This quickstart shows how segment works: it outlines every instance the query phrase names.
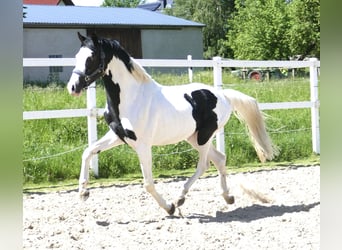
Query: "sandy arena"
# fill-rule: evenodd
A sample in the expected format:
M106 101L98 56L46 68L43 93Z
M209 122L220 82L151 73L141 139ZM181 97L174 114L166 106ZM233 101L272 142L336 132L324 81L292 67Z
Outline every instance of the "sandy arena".
M319 249L320 243L320 166L308 166L306 167L291 167L240 174L232 174L228 178L231 194L235 196L235 204L228 206L220 195L219 176L212 176L199 179L192 187L186 198L184 205L170 217L145 190L142 184L125 184L91 188L89 199L85 202L80 201L77 190L50 192L24 193L23 198L23 249L82 249L86 250L107 249L207 249L217 250L222 249L273 249ZM157 191L169 202L174 201L179 195L185 178L161 180L156 184ZM253 200L241 191L238 183L242 180L252 183L258 191L263 193L273 200L269 205Z

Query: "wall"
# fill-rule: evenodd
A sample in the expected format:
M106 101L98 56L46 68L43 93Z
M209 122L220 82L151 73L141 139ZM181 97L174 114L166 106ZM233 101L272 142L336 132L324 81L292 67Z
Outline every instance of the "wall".
M202 29L194 27L185 27L177 29L142 29L141 34L142 58L147 59L186 59L188 55L192 55L193 59L203 59ZM23 58L48 58L51 54L61 55L65 58L74 58L81 45L76 34L78 30L81 34L86 35L86 29L73 29L29 28L24 28L23 41ZM32 68L27 67L23 69L25 81L34 81L53 82L54 75L50 74L49 67L36 67ZM66 82L69 80L73 67L63 67L63 72L57 73L58 80ZM160 68L156 71L180 72L187 71L183 68ZM152 69L146 68L151 73Z
M142 47L143 59L186 59L187 55L191 54L194 59L203 59L203 52L202 29L193 27L185 27L180 29L144 29L141 31Z
M141 32L142 45L142 49L143 59L186 59L188 55L192 55L192 59L203 59L203 46L202 29L194 27L183 27L185 28L173 29L143 29ZM187 72L187 68L161 68L145 67L148 73L152 74L159 72L170 72L178 74Z
M23 39L23 58L47 58L51 55L62 55L63 58L74 58L80 47L80 41L78 40L77 31L86 36L86 29L54 29L28 28L24 28ZM24 81L41 81L45 82L57 78L50 73L49 67L37 67L31 68L26 67L23 71L24 77ZM67 81L70 77L73 67L63 67L63 72L58 73L58 79L62 81Z

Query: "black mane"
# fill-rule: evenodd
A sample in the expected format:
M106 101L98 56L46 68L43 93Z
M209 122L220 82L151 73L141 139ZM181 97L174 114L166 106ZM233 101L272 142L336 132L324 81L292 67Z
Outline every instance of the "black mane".
M132 72L133 66L130 55L129 54L123 47L121 47L118 41L104 38L89 37L85 40L84 40L82 45L90 49L96 53L99 51L104 54L104 68L106 69L109 62L115 57L123 62L129 72ZM95 43L94 41L95 38Z

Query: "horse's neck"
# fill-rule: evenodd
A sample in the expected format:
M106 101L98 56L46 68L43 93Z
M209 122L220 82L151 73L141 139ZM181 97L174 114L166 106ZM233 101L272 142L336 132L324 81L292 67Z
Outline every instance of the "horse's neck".
M109 74L109 70L113 76L114 77L112 77L115 82L124 82L130 84L130 83L135 84L143 84L150 83L152 80L151 76L146 72L144 68L140 65L132 58L131 59L132 68L131 72L130 72L122 61L117 58L113 57L107 68L107 74Z
M133 67L131 72L129 72L123 62L116 58L112 58L114 59L108 64L107 70L107 74L112 76L112 80L114 84L119 84L120 88L120 97L122 105L127 99L131 103L143 93L143 89L147 87L152 87L152 89L154 85L157 85L141 66L133 59L131 59Z

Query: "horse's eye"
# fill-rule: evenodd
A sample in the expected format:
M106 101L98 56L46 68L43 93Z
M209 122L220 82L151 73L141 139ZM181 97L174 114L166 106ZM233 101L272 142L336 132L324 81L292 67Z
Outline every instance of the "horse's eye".
M92 58L94 57L88 57L86 61L86 67L90 67L94 59Z

